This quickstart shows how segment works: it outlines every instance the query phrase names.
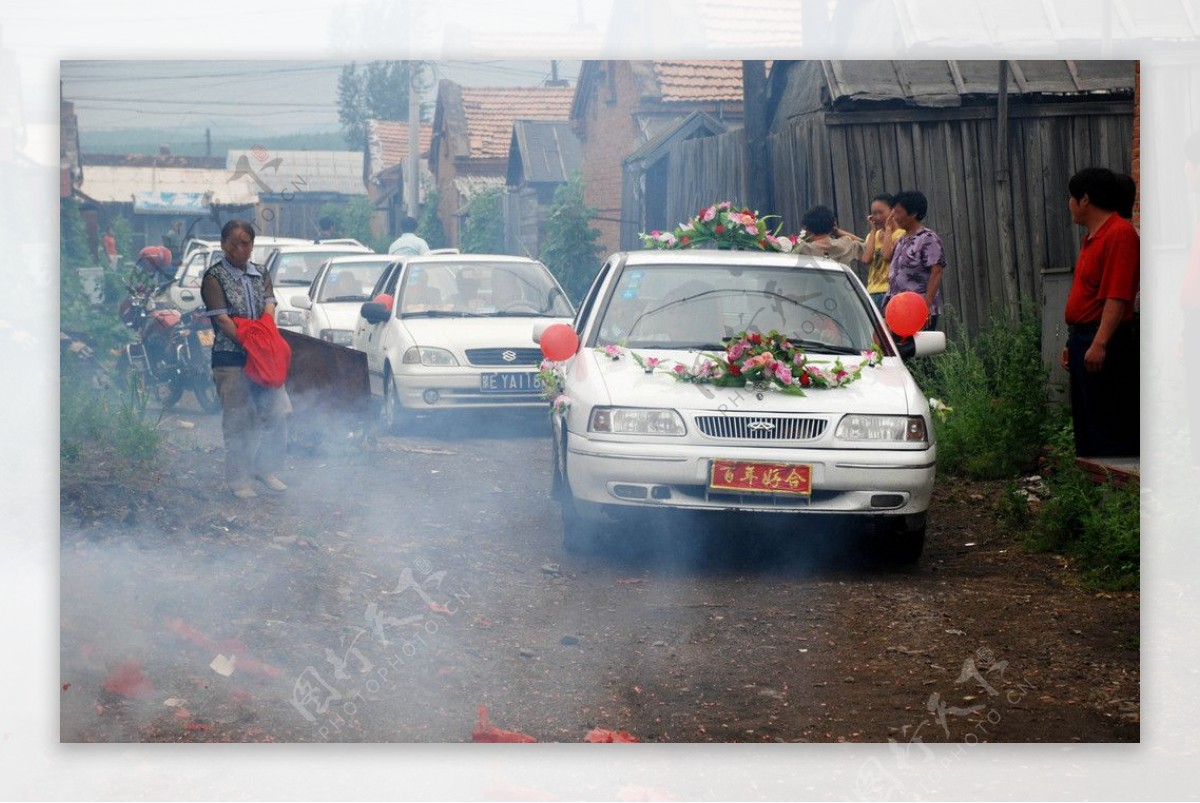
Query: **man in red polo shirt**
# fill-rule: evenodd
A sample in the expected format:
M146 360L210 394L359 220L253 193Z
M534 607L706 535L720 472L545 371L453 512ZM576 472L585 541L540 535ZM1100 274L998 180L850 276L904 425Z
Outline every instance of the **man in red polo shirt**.
M1139 341L1133 305L1139 289L1140 261L1140 237L1129 221L1117 214L1124 191L1116 175L1106 168L1081 169L1069 180L1069 207L1073 221L1087 230L1078 258L1065 312L1069 335L1061 358L1070 375L1070 396L1077 456L1136 456L1140 453L1139 423Z

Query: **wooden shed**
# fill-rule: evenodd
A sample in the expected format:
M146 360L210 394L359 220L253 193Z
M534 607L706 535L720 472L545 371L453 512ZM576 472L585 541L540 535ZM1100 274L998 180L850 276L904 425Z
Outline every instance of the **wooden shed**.
M580 144L569 122L518 120L513 123L513 133L509 153L504 204L505 228L505 249L507 253L537 258L540 250L544 228L555 193L581 167Z
M931 206L924 223L944 238L948 262L943 294L951 313L947 324L952 333L956 318L974 333L998 304L1012 313L1021 302L1043 302L1043 273L1073 267L1081 232L1069 219L1067 179L1082 166L1099 165L1128 174L1132 162L1134 61L800 61L774 63L769 80L768 164L750 168L767 171L772 207L761 211L782 215L785 231L796 232L804 210L818 203L833 207L842 226L862 234L870 198L877 193L916 189L927 194ZM671 209L691 209L713 201L744 198L744 183L732 164L745 152L733 146L717 150L730 133L710 140L681 143L674 153ZM734 179L699 196L697 175L716 171ZM1002 67L1007 91L1000 91Z

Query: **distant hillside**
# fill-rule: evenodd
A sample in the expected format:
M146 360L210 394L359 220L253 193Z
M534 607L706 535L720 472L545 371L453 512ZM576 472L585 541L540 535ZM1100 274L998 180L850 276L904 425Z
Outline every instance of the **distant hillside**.
M80 131L81 148L84 154L155 154L164 143L169 146L173 155L205 156L206 148L203 131L174 131L151 129L128 129L130 130ZM346 142L339 132L312 132L286 135L265 136L248 133L244 136L235 138L214 136L212 143L212 155L219 156L232 149L244 149L259 145L271 150L347 150Z

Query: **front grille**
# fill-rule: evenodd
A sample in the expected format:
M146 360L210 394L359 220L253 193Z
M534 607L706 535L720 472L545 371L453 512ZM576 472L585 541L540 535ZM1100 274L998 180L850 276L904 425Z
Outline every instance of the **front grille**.
M791 441L814 440L824 433L828 423L825 419L792 417L733 415L725 415L704 415L696 417L696 424L703 434L713 438L746 440Z
M544 356L539 348L511 348L468 349L465 353L470 364L481 366L518 366L539 365ZM510 355L512 359L505 358Z

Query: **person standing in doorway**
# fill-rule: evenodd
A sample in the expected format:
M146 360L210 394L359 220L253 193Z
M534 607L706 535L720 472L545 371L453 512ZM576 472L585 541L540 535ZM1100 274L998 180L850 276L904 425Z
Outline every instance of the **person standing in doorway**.
M251 481L255 476L271 491L282 492L288 488L276 474L282 467L286 441L286 421L293 408L285 387L269 388L255 383L245 373L247 354L239 339L234 318L256 319L264 314L273 314L276 303L270 278L261 266L250 261L255 235L252 223L242 220L230 220L221 230L222 260L208 269L202 279L201 294L215 333L212 357L213 378L221 401L226 480L235 497L246 499L258 496Z
M923 297L929 309L929 317L925 330L936 330L943 309L941 283L946 264L944 247L940 236L922 224L929 208L926 196L921 191L903 191L894 196L890 219L895 229L902 229L904 233L895 243L891 259L888 294L884 300L884 307L891 298L904 291L915 292ZM885 241L891 236L885 226Z
M411 216L405 216L400 222L401 235L391 244L388 251L389 255L416 256L427 254L430 250L427 242L416 234L418 223L416 219Z
M102 242L108 266L111 269L116 269L119 262L119 257L114 233L112 227L108 226L105 231Z
M1140 237L1132 224L1118 213L1126 204L1129 190L1113 172L1105 168L1091 167L1079 171L1068 181L1068 203L1072 221L1086 229L1064 312L1069 335L1061 360L1070 377L1070 395L1076 452L1081 457L1131 457L1140 454L1139 419L1139 347L1134 307L1140 280Z
M864 242L863 261L868 267L866 286L868 293L881 312L889 286L890 266L896 243L906 232L895 223L891 216L894 202L893 196L887 193L880 193L871 200L867 221L869 230Z

